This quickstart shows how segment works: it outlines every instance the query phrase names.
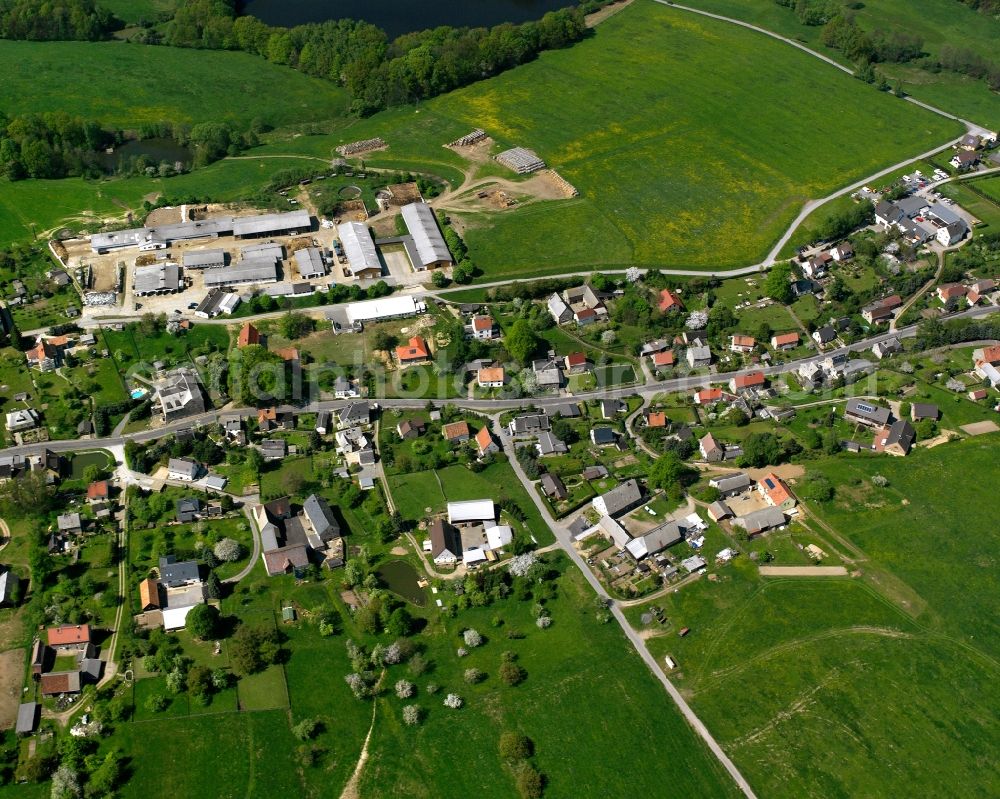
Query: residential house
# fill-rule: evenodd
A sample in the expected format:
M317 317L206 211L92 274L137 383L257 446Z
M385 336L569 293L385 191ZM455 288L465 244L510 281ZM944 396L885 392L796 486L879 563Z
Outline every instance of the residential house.
M317 414L315 426L315 431L320 435L325 435L332 430L332 415L330 411L321 410Z
M201 465L197 462L189 458L171 458L168 460L167 473L167 478L172 480L183 481L193 481L201 474Z
M845 408L844 416L847 420L873 428L881 428L887 426L891 415L890 409L874 404L870 401L859 399L849 399Z
M268 462L282 459L287 456L287 442L283 439L267 439L259 443L258 448L264 461Z
M659 291L659 296L658 307L661 312L671 312L683 310L684 306L683 302L678 294L666 288Z
M785 351L793 349L799 345L800 341L800 336L798 332L790 332L786 333L773 335L771 339L771 345L773 349L778 350Z
M462 546L461 537L458 530L444 519L435 519L429 524L428 531L431 548L430 550L432 559L435 565L455 565L462 556Z
M472 316L470 327L471 334L474 339L483 340L490 340L498 337L497 327L494 320L491 316L483 315Z
M699 450L704 460L711 462L715 462L723 460L725 456L725 447L718 443L712 434L708 432L699 442Z
M877 342L872 348L872 353L880 360L898 353L902 351L902 345L897 338L893 337L883 341Z
M410 440L418 437L423 434L426 428L425 421L418 419L401 421L397 426L397 433L402 440Z
M589 481L602 479L608 476L608 469L602 465L594 465L585 467L582 472L583 479Z
M565 364L565 369L567 374L580 374L589 371L591 365L585 353L581 352L575 352L565 356L564 360Z
M976 151L982 148L982 141L978 135L972 133L968 133L963 136L959 142L958 147L963 150L968 151Z
M50 340L39 338L35 346L24 353L29 367L36 368L43 372L55 370L60 364L62 359L62 349L52 344Z
M567 488L558 476L546 473L541 476L540 484L542 492L551 499L565 500L568 496Z
M182 367L166 373L163 378L154 384L156 398L160 406L163 422L168 423L187 417L204 413L206 409L205 399L197 373L192 369Z
M732 377L729 384L731 392L736 393L746 390L763 388L766 382L764 374L762 370Z
M558 389L563 384L563 375L560 366L562 361L552 356L547 358L536 360L532 363L532 368L535 378L536 384L539 389Z
M371 405L367 402L350 403L337 411L338 425L340 429L356 426L368 426L371 422Z
M471 436L471 431L467 422L463 420L443 425L442 429L442 433L445 440L452 444L463 443L469 440Z
M643 415L647 427L654 429L662 429L669 426L669 421L666 415L663 411L656 411L649 409L643 410Z
M550 429L550 421L548 416L543 413L538 414L526 414L515 417L509 423L508 428L511 436L518 436L535 434L540 431L546 431Z
M935 237L939 244L945 247L950 247L958 243L964 238L965 234L968 229L964 221L954 221L937 229Z
M168 555L159 558L158 566L160 583L168 589L199 584L201 581L198 564L195 560L178 561L175 555Z
M242 348L248 346L261 344L261 336L258 329L252 323L246 323L240 329L237 340L237 347Z
M916 439L916 434L911 424L905 420L898 420L876 432L873 447L876 452L883 452L900 457L907 456Z
M307 541L312 550L318 552L324 551L333 540L341 538L341 530L339 524L332 510L326 500L313 493L304 501L302 509L302 517L304 521L305 533Z
M961 172L969 170L975 167L979 164L981 159L979 154L975 152L964 151L956 154L949 162L952 167Z
M254 519L260 533L262 556L266 572L270 576L304 568L309 565L308 544L304 527L298 517L292 517L287 497L262 505L255 506L253 513Z
M599 427L593 427L590 431L590 437L593 444L599 447L608 446L616 444L618 440L618 434L613 428L601 426Z
M927 419L937 421L940 417L940 411L937 405L926 403L912 403L911 408L911 420L915 422Z
M582 414L578 403L570 402L553 408L548 412L552 415L564 418L580 418Z
M617 516L635 508L643 501L643 494L638 482L633 478L620 484L606 493L593 498L592 507L604 516Z
M547 304L548 310L557 325L565 324L573 319L573 313L569 307L557 293L554 293L549 299Z
M619 399L601 399L600 404L602 418L606 420L615 418L627 410L627 406L625 402Z
M835 341L837 337L837 333L833 327L826 325L813 332L812 337L820 346L825 345Z
M750 336L736 334L730 337L730 351L737 353L752 353L756 346L756 342L754 338Z
M985 389L976 389L968 392L969 399L977 402L987 398L989 392Z
M686 352L686 359L691 369L709 366L711 362L711 351L708 345L695 345L688 348Z
M885 307L881 302L877 301L867 305L862 308L861 313L862 317L870 324L876 325L888 322L893 318L894 314L892 309Z
M537 436L536 450L540 456L544 456L564 454L568 452L568 446L549 431L540 431Z
M957 299L965 296L967 290L964 285L957 283L952 283L943 285L937 287L936 292L937 296L944 304L950 300Z
M652 355L663 351L670 348L670 343L665 339L657 339L644 343L640 352L640 356Z
M779 507L769 506L734 519L734 524L744 529L750 537L784 525L786 520L784 511Z
M506 376L504 367L499 366L480 369L477 374L477 385L482 388L502 388L506 382Z
M830 253L826 252L821 252L802 265L803 273L810 278L820 278L824 276L833 259Z
M651 357L653 367L657 369L662 369L672 367L675 363L675 353L671 350L664 350L664 351L653 353Z
M638 561L648 556L653 555L683 540L684 536L684 528L677 521L668 521L634 538L626 544L625 549Z
M425 362L430 359L430 352L426 341L420 336L413 336L408 340L407 344L398 346L395 351L397 360L401 366Z
M493 453L499 452L500 448L494 439L489 429L488 425L484 425L476 434L475 439L479 452L480 458Z
M719 491L720 497L724 499L741 494L751 488L752 482L749 476L745 473L741 472L712 477L708 484Z
M710 405L723 400L723 392L721 388L714 387L710 387L699 390L695 393L693 398L696 405Z
M200 499L193 497L184 498L178 499L175 506L175 514L176 520L180 523L190 523L195 521L200 517L202 508Z
M601 317L597 310L585 307L574 311L574 319L578 326L587 326L596 323Z
M774 473L769 473L758 481L757 489L769 506L777 507L783 510L789 510L797 505L797 501L785 482Z
M334 396L338 399L352 399L360 396L360 391L357 382L343 375L339 375L334 379L333 390Z
M57 530L62 535L78 535L82 533L82 521L79 513L74 512L57 516Z
M78 625L64 625L48 629L46 633L48 646L60 653L79 652L85 650L91 642L91 628L87 623Z
M108 480L99 480L89 484L87 490L87 501L92 504L96 502L106 502L110 497L110 484Z
M851 260L855 255L855 251L850 241L844 241L831 248L830 254L834 261L841 262Z

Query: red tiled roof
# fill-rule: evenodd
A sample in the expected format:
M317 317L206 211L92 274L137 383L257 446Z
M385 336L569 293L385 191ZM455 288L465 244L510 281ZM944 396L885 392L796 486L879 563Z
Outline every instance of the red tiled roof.
M422 337L414 336L409 339L407 345L401 345L396 348L396 354L400 363L405 363L410 361L428 359L429 355L429 351L426 342Z
M786 484L776 474L770 473L762 477L759 484L766 495L775 506L779 506L783 503L792 498L791 493Z
M722 396L722 392L721 388L710 388L701 390L696 394L697 400L701 403L718 401Z
M652 411L647 414L647 425L652 428L661 428L667 426L667 420L664 412L660 412Z
M493 439L488 427L484 425L477 433L475 439L481 451L486 449L493 443Z
M505 382L505 371L503 367L491 367L489 368L480 369L478 373L478 382L481 383Z
M494 327L494 322L491 316L474 316L472 322L473 330L478 331L490 330Z
M258 410L258 424L267 421L276 421L276 408L272 407L273 408L263 408Z
M800 339L799 333L795 332L790 332L788 333L780 334L773 336L773 346L782 346L794 343L798 343Z
M582 352L574 352L566 356L566 363L567 367L572 367L585 365L587 362L586 354Z
M746 335L733 335L731 342L731 346L748 347L754 347L756 343L754 338Z
M60 646L76 644L87 644L90 640L90 627L86 624L81 625L65 625L58 627L47 629L47 638L49 646Z
M107 479L90 483L87 490L87 499L104 499L108 497L110 492L110 487Z
M662 311L666 311L675 308L683 308L683 303L678 295L674 293L669 289L663 289L660 291L659 308Z
M444 425L442 429L443 436L447 440L453 440L463 436L468 437L470 434L470 429L468 423L464 421L460 421Z
M668 350L654 354L652 358L654 366L669 366L674 364L675 360L674 351Z
M287 347L285 348L276 349L274 352L285 361L296 361L300 359L298 348L292 347Z
M739 375L734 378L734 385L738 388L743 388L764 385L765 379L763 372L754 372L746 375Z
M260 334L256 327L250 323L246 323L240 330L238 335L237 346L242 347L252 345L256 345L260 343Z

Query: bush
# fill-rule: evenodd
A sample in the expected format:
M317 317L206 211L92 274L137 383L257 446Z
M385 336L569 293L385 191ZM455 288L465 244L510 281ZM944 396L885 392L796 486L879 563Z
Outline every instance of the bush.
M508 661L501 664L499 671L499 675L502 682L509 686L516 686L526 678L527 674L523 668L514 662Z
M486 676L482 671L477 668L469 668L464 671L464 680L470 684L475 684L481 682Z
M311 739L318 733L320 726L319 720L307 718L302 720L292 727L292 732L295 737L303 742Z
M518 770L516 780L517 789L522 799L540 799L543 791L543 783L541 774L533 767L527 763L523 763Z
M185 621L186 629L197 639L206 640L214 638L219 628L220 614L217 608L211 605L202 604L196 606L189 611Z

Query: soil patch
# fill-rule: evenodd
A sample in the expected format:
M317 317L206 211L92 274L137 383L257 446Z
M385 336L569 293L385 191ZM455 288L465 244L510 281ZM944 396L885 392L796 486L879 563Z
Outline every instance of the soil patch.
M961 426L961 429L971 436L976 436L998 431L1000 428L995 422L988 420Z
M761 576L784 577L815 577L848 576L848 570L842 566L759 566L759 572Z
M24 660L26 656L26 649L20 648L7 651L0 654L0 729L8 729L13 727L17 716L17 712L21 699L22 682L24 674Z

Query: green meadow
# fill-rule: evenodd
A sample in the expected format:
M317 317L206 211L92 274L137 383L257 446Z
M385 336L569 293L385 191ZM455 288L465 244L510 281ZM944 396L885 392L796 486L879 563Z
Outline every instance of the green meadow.
M244 123L256 118L278 125L333 119L345 113L346 93L333 83L313 78L246 53L185 49L114 42L44 42L0 41L0 107L9 114L58 110L126 129L143 123L165 121L191 123L227 120Z
M982 486L997 481L995 434L930 449L917 449L908 458L840 457L807 464L807 471L825 474L837 488L833 501L807 505L806 538L828 553L827 563L844 562L858 577L762 579L746 557L718 569L718 582L701 581L651 603L661 606L669 622L644 628L641 617L647 606L630 608L627 615L637 628L650 630L649 649L660 658L670 654L679 664L671 676L761 796L795 797L937 795L968 797L997 794L1000 782L994 770L982 767L1000 743L997 679L1000 675L1000 601L993 587L993 554L1000 538L987 504L980 500ZM779 562L792 562L782 554L780 537L768 535L751 545L755 551L771 550ZM876 473L888 479L881 489L871 482ZM693 632L681 640L675 632L686 625Z
M967 5L946 0L867 0L862 4L852 4L850 12L864 31L899 29L922 37L924 51L933 57L939 55L945 45L967 49L996 62L996 43L1000 37L1000 19L974 10ZM934 73L905 64L879 64L878 68L892 78L901 80L906 92L921 100L993 129L1000 127L1000 103L983 80L976 80L954 73L944 72ZM850 66L838 52L824 47L820 39L822 27L800 25L793 10L767 0L691 0L689 6L747 21L801 42Z

